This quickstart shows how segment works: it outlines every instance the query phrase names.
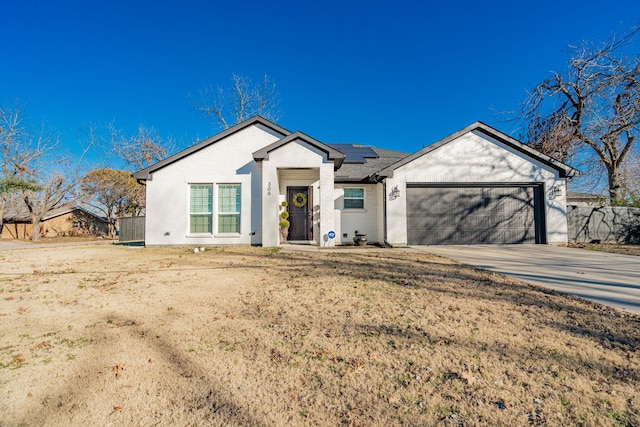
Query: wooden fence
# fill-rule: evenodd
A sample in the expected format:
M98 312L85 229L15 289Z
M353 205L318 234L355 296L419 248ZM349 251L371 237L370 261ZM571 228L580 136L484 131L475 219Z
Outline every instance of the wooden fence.
M145 216L138 216L136 217L123 217L119 218L119 242L144 242L145 238Z
M635 244L640 244L640 208L612 207L581 207L569 206L567 211L569 232L569 241L585 243L594 242L601 242Z

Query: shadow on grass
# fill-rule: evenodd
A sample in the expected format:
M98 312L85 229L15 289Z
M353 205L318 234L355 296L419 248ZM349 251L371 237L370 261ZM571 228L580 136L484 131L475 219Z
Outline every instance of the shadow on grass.
M212 270L257 269L270 271L279 279L284 276L303 291L315 278L328 277L333 281L379 280L395 289L412 289L478 301L478 306L484 308L499 301L512 305L514 310L537 308L531 327L541 326L587 338L608 349L612 348L636 352L640 347L640 318L539 287L460 264L451 264L438 257L419 254L393 252L352 254L338 253L316 254L266 253L229 250L224 252L211 252L210 257L228 255L244 257L244 261L215 266L194 264L205 258L193 258L194 265L179 266L171 270ZM269 424L224 392L219 380L215 376L173 343L154 331L121 316L111 314L95 320L100 323L113 322L124 327L120 329L159 354L183 378L200 378L209 386L203 387L201 395L181 396L181 402L196 410L206 418L227 424L264 425ZM341 318L335 320L340 326L356 336L378 336L387 341L417 340L425 345L458 346L470 355L479 352L488 352L512 360L535 358L545 364L558 364L572 370L577 366L584 366L602 373L606 377L629 381L640 381L638 370L626 370L600 360L588 360L572 354L570 350L559 354L542 350L495 346L460 338L434 334L412 326L403 326L398 323L383 324L341 322ZM82 386L70 393L61 385L53 399L59 402L83 402L103 385L104 377L94 374L105 369L104 358L78 368L78 372L68 376L83 379ZM64 417L70 407L62 405L56 409L46 408ZM115 347L116 334L108 334L107 345L111 341ZM105 270L99 274L122 273L118 270ZM159 268L152 270L160 274L169 270ZM87 338L94 338L87 332Z
M356 333L364 335L380 337L389 344L389 350L403 345L402 340L412 343L421 342L428 346L447 348L458 347L464 350L469 356L468 360L460 360L461 363L472 362L475 356L479 354L493 354L496 360L510 360L516 363L523 363L533 358L539 366L550 366L556 364L563 367L564 371L595 370L606 378L613 378L626 383L635 384L640 381L640 370L603 363L599 360L587 359L574 355L569 351L563 352L551 351L536 347L529 349L521 347L493 345L485 342L473 341L456 337L442 335L430 334L420 328L367 324L344 324L344 330L352 329Z
M324 270L342 279L357 278L378 279L397 286L428 290L432 292L474 299L491 303L500 300L521 307L534 307L543 309L565 320L560 322L542 318L535 319L541 324L582 337L586 336L606 348L621 346L631 351L640 351L640 316L621 312L617 310L573 296L530 284L495 273L489 272L463 264L444 264L442 258L409 253L390 252L382 254L327 254L322 261L331 268ZM290 259L296 261L296 265L300 271L311 266L308 257L287 254ZM453 279L462 281L455 288L447 283Z
M153 416L161 415L160 424L167 423L171 418L172 412L199 413L195 418L207 420L216 425L240 425L263 426L269 425L265 421L257 418L255 414L235 402L229 394L222 391L212 373L187 356L184 351L179 350L172 342L161 337L160 333L139 324L129 318L125 318L112 313L95 320L97 324L109 324L118 325L118 332L127 333L139 343L146 346L161 355L165 362L171 366L171 371L184 378L202 381L208 385L201 388L205 392L201 395L176 395L171 397L176 406L157 409ZM73 425L74 408L95 396L96 391L104 387L105 375L95 375L111 369L105 366L105 357L99 357L91 361L86 361L80 365L75 373L66 372L65 377L79 381L79 386L74 388L72 392L63 384L58 390L47 394L46 400L52 404L26 411L24 420L16 425L29 425L33 420L32 413L43 412L39 419L45 426L52 417L57 420L66 419ZM95 421L96 425L109 424L96 421L112 417L112 423L125 425L129 422L136 425L157 425L149 420L141 424L142 415L126 413L126 402L122 405L123 409L110 411L113 407L110 402L104 404L104 412L83 413L84 417ZM117 347L118 333L111 335L106 343ZM91 340L95 338L95 334L87 334L83 339ZM146 395L141 395L140 400L145 401L151 398ZM188 388L192 390L198 390L197 386ZM160 413L164 409L166 414Z

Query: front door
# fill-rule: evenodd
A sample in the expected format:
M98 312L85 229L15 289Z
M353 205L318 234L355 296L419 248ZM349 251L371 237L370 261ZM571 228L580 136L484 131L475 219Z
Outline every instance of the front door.
M312 239L312 235L311 206L309 187L287 187L287 198L290 224L288 240L293 241L299 240L302 241L307 241Z

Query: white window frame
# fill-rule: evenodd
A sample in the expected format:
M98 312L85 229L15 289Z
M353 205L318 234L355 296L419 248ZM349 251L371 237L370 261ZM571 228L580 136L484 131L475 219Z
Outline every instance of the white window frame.
M215 233L216 236L237 236L241 235L241 223L242 215L241 217L242 205L242 185L239 183L217 183L215 186L214 196L216 203L214 219ZM221 193L220 188L226 186L238 187L238 191L237 195L238 199L236 203L237 209L236 211L223 212L221 208L221 202L220 197ZM221 222L219 218L223 215L236 215L237 217L238 230L236 231L228 232L220 231Z
M360 211L365 209L365 187L344 187L343 192L343 209L346 210L360 210ZM362 190L362 197L347 197L347 190ZM347 200L362 200L362 207L347 207Z
M213 183L189 183L188 188L189 195L188 200L189 205L188 206L189 217L188 224L188 235L197 236L209 236L213 234L214 225L213 210L214 191L214 187ZM210 202L211 210L207 212L192 212L192 188L197 186L205 186L211 188L210 195L211 197ZM196 232L192 231L192 218L194 215L198 215L202 216L207 215L209 216L209 222L211 229L208 231L200 232Z

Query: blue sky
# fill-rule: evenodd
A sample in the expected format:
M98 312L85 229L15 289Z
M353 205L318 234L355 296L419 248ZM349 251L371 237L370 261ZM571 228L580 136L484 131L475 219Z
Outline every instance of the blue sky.
M206 85L229 85L232 72L258 79L266 73L278 84L283 114L279 124L292 131L300 130L326 143L349 142L413 152L480 119L508 133L513 131L498 113L516 108L528 89L563 66L567 45L587 40L605 40L614 32L627 29L640 22L640 4L637 0L585 1L453 1L445 2L415 1L249 1L237 2L199 1L61 1L3 0L0 22L1 63L0 68L0 104L22 103L32 123L43 123L60 133L65 145L75 146L82 126L112 122L127 133L134 133L139 123L155 127L161 136L170 135L185 146L217 132L193 108L188 96Z

